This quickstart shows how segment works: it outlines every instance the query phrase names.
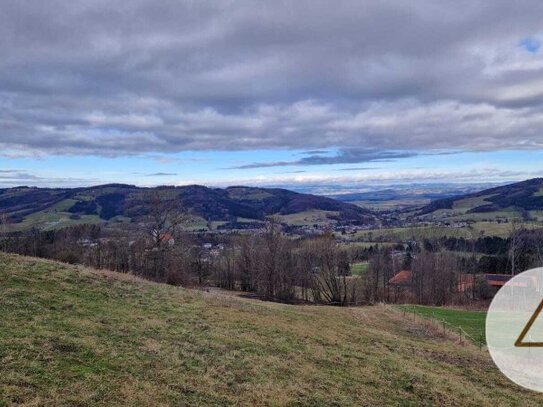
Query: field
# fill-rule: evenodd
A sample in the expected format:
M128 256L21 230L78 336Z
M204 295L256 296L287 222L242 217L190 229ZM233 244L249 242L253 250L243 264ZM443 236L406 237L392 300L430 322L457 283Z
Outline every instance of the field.
M419 199L411 198L407 198L405 199L367 200L363 200L350 202L364 208L372 210L378 212L382 211L399 210L403 210L415 207L421 207L430 203L432 200L423 198Z
M276 216L279 221L286 223L290 225L301 226L311 226L316 224L321 225L325 225L335 223L329 216L338 216L338 212L331 211L317 210L308 210L301 212L292 214L284 215L280 215Z
M367 271L368 267L368 262L362 262L358 263L354 263L351 267L351 273L356 276L358 276L362 275Z
M28 230L34 227L38 227L47 230L55 229L70 226L81 224L92 224L101 222L100 218L96 215L83 215L78 219L72 219L72 213L67 212L67 209L71 207L76 201L70 199L66 199L56 204L45 210L26 216L23 222L11 225L10 226L10 230Z
M505 238L510 235L512 227L511 223L502 223L483 221L478 221L468 226L460 227L432 226L400 227L362 230L353 235L354 239L370 242L406 242L412 240L420 240L425 238L436 239L443 237L451 237L471 239L483 236L495 236ZM543 222L524 222L521 226L527 229L537 229L543 227Z
M436 307L413 305L400 307L408 313L416 312L415 313L423 317L435 319L439 321L445 321L446 326L450 329L460 328L471 337L472 340L477 343L482 342L484 343L485 331L485 324L486 312L482 311L472 311L446 308L442 307Z
M402 227L375 229L369 229L356 232L353 238L373 242L404 242L424 237L433 238L438 238L443 236L464 237L469 237L471 230L464 228L451 228L435 226L419 226L415 227Z
M64 265L53 262L0 254L0 405L81 406L146 405L239 405L376 406L451 406L542 405L543 396L526 391L507 381L496 369L487 354L468 343L462 345L403 316L392 308L384 306L353 308L287 305L240 298L217 291L203 292L147 282L131 276Z

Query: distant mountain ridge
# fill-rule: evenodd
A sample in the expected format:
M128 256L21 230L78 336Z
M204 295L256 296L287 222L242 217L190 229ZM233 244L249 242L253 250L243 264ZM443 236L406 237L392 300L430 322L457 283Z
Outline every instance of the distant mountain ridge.
M354 221L368 223L375 221L375 215L370 211L351 204L320 196L297 193L289 190L277 188L259 188L240 186L229 187L224 189L193 185L176 187L168 186L146 188L122 184L109 184L83 188L53 188L19 187L0 190L0 212L6 213L12 221L19 222L32 215L53 208L79 216L91 216L106 221L119 216L132 219L136 219L149 213L149 194L161 194L163 199L174 200L181 209L210 221L231 221L236 218L262 220L271 215L286 215L315 210L333 212L337 220Z
M507 209L513 209L522 212L536 211L543 210L543 178L535 178L524 181L488 189L475 193L462 195L443 199L436 200L421 208L417 215L426 215L441 209L453 209L457 202L471 200L473 206L467 210L467 213L486 213L500 211Z

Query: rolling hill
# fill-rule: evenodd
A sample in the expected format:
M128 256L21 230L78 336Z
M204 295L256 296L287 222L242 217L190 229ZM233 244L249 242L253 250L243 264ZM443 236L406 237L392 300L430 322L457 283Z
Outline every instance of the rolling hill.
M364 223L372 223L375 219L374 213L351 204L340 202L330 198L298 193L283 189L271 189L236 186L223 189L195 185L178 187L170 187L142 188L130 185L115 184L83 188L48 188L20 187L8 189L0 189L0 212L6 213L12 221L27 227L35 225L50 226L80 223L97 223L105 221L117 221L126 222L137 220L150 212L150 196L159 194L162 199L171 201L182 210L206 222L216 221L231 222L241 218L247 221L260 221L271 215L285 216L288 221L288 215L318 211L331 221L346 221Z
M243 298L217 291L196 291L145 281L132 276L0 253L0 395L0 405L87 406L250 405L351 406L451 406L542 405L543 396L523 389L506 380L496 369L487 353L470 344L462 344L407 318L393 308L384 306L349 308L287 305Z
M419 216L431 214L448 215L461 215L475 218L480 217L503 216L515 217L516 216L526 219L539 219L543 213L543 178L536 178L516 183L484 190L480 192L436 200L425 206L420 209L417 214Z

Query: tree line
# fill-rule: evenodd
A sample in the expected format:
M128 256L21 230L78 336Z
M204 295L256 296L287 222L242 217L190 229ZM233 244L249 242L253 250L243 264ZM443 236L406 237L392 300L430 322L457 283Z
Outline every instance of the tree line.
M380 302L409 302L438 305L487 298L492 295L478 275L482 273L513 272L543 265L543 231L515 227L508 239L486 237L473 240L451 238L429 239L392 246L374 246L367 248L346 247L339 244L331 231L325 231L322 235L302 238L292 238L282 232L281 226L272 219L262 228L247 234L185 234L179 226L186 220L187 214L179 213L173 204L164 199L152 198L148 215L139 225L116 226L112 228L96 225L79 225L58 230L42 231L35 228L25 232L11 233L1 230L0 249L4 251L133 274L152 280L176 285L193 286L216 286L224 289L240 291L266 299L278 301L341 305L370 304ZM409 270L408 288L390 284L390 279L402 270ZM351 263L368 260L368 270L361 276L351 276ZM458 289L466 275L475 275L469 291Z
M331 232L307 239L292 239L282 233L278 224L270 221L260 233L219 236L219 243L205 245L204 241L213 240L208 236L188 235L157 218L143 231L104 228L98 225L83 225L48 231L32 229L27 232L5 235L1 240L2 250L23 255L53 259L69 263L133 274L152 280L176 285L197 286L212 286L252 293L266 299L288 302L306 302L341 305L358 304L363 301L359 284L350 274L350 258L360 258L359 251L350 252L340 247Z

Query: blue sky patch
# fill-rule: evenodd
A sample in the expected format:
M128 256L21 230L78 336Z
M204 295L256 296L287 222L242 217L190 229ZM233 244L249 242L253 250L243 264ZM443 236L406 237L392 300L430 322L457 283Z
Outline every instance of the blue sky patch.
M532 53L536 53L540 50L541 46L541 42L539 39L532 37L525 37L527 38L523 38L519 43L519 46L526 50L527 52Z

